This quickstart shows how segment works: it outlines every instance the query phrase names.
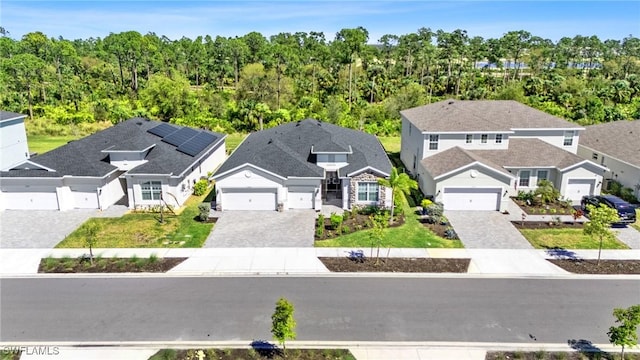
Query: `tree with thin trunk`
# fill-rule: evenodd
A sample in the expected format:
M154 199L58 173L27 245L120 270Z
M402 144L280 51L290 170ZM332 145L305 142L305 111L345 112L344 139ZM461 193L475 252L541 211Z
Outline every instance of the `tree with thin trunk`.
M295 327L296 329L296 322L294 318L294 305L284 297L277 301L275 310L272 316L272 327L271 331L274 339L278 341L283 347L284 356L286 357L286 340L294 340L296 337Z
M389 223L392 224L394 220L394 209L397 202L401 207L406 200L406 196L410 194L412 190L418 189L418 183L412 179L405 173L399 173L397 168L393 167L389 179L379 179L378 183L382 186L388 187L392 189L391 209Z
M584 225L583 232L586 235L599 240L599 249L597 263L599 267L602 247L604 239L611 240L615 239L615 234L610 230L611 224L618 222L620 220L616 210L603 204L598 207L590 204L587 207L590 221Z
M93 264L93 255L92 248L97 244L98 236L97 236L101 229L100 224L94 221L89 221L84 225L83 229L85 240L85 245L89 248L90 260L91 264Z
M610 327L607 333L611 344L620 346L622 347L621 354L621 359L624 360L624 352L626 346L638 346L638 337L637 330L640 325L640 305L634 305L626 309L620 308L616 308L613 310L613 314L616 318L615 323L620 325Z

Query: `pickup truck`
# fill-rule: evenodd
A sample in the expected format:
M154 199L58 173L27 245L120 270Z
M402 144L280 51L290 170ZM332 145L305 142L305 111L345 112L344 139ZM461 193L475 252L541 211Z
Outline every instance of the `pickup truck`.
M590 204L598 207L602 204L617 210L620 220L617 224L630 224L636 222L636 215L635 208L629 203L613 195L589 195L583 197L581 201L581 207L584 213L588 216L588 212L587 205Z

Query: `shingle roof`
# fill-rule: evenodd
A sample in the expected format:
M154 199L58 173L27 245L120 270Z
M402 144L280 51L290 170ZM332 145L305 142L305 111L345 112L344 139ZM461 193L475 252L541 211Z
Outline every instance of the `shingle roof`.
M311 152L311 147L316 152L326 151L345 152L352 151L347 157L349 165L340 170L340 175L344 176L354 171L369 167L374 168L386 173L391 173L391 164L382 146L376 137L362 132L311 119L307 119L299 122L289 123L254 133L248 136L218 170L215 175L221 174L248 163L284 177L324 177L324 170L315 164L315 156Z
M513 129L557 128L568 129L580 129L580 126L511 100L457 100L449 99L431 104L401 111L401 114L422 131L438 132L509 131Z
M23 118L27 116L23 114L6 111L0 110L0 121L9 120L19 118Z
M585 161L583 158L538 139L524 138L510 138L509 143L509 148L505 150L466 150L459 147L455 147L426 158L421 161L430 174L434 177L453 171L476 161L507 174L510 173L504 168L551 168L564 169L572 165Z
M636 166L640 167L640 120L628 121L623 120L613 122L589 126L587 126L584 132L580 134L579 145L585 146Z
M421 161L424 166L434 178L450 172L475 162L479 162L495 170L511 176L511 174L501 166L487 159L484 159L470 151L458 147L454 147L426 158Z
M133 118L91 135L29 159L32 162L50 168L56 171L32 170L13 170L0 172L0 177L49 177L76 176L102 177L118 168L109 163L109 154L102 151L107 149L134 150L141 150L152 146L146 157L147 162L127 172L133 174L169 174L178 175L192 166L197 158L214 147L218 147L224 140L224 134L211 133L216 137L215 141L193 157L176 150L174 146L160 140L163 139L146 131L162 123L141 118Z

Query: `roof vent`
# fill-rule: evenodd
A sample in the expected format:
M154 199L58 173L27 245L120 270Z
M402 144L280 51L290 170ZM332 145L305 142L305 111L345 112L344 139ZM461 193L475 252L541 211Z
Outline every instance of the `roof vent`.
M273 140L271 139L269 139L268 144L272 144L273 142Z
M455 102L452 100L453 101L449 101L448 104L451 105Z
M135 123L137 124L135 125L141 126L143 123L139 121Z
M296 126L300 126L301 122L302 121L297 121Z

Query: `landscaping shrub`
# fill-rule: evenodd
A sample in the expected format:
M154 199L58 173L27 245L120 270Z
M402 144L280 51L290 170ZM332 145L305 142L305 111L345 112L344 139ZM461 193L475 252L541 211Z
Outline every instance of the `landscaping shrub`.
M325 218L323 214L319 214L317 219L316 236L316 237L320 238L324 238L325 234Z
M639 201L637 197L633 195L633 189L624 186L619 182L614 180L610 180L608 184L606 191L602 191L616 196L617 196L626 201L632 203L637 204Z
M520 190L517 195L516 198L518 200L523 201L528 204L532 204L534 200L534 193L529 191L527 192Z
M448 227L444 232L444 236L446 239L453 240L457 240L458 238L458 236L452 227Z
M208 181L204 179L202 179L195 183L193 190L193 194L196 196L201 196L205 194L207 190L208 186Z
M332 213L330 217L330 221L332 228L332 229L337 230L340 232L340 228L342 224L343 220L343 217L340 215L333 213Z
M350 217L351 216L351 212L346 210L343 213L343 221L347 221Z
M426 215L428 215L434 222L432 223L438 223L442 220L444 209L443 204L441 203L434 202L426 208Z
M547 203L552 203L560 198L560 192L554 187L553 183L548 180L543 179L539 181L537 185L538 187L533 194L534 200L539 197L542 202Z
M206 221L209 217L211 209L211 204L209 203L202 203L198 205L199 214L198 215L198 219L201 221Z

